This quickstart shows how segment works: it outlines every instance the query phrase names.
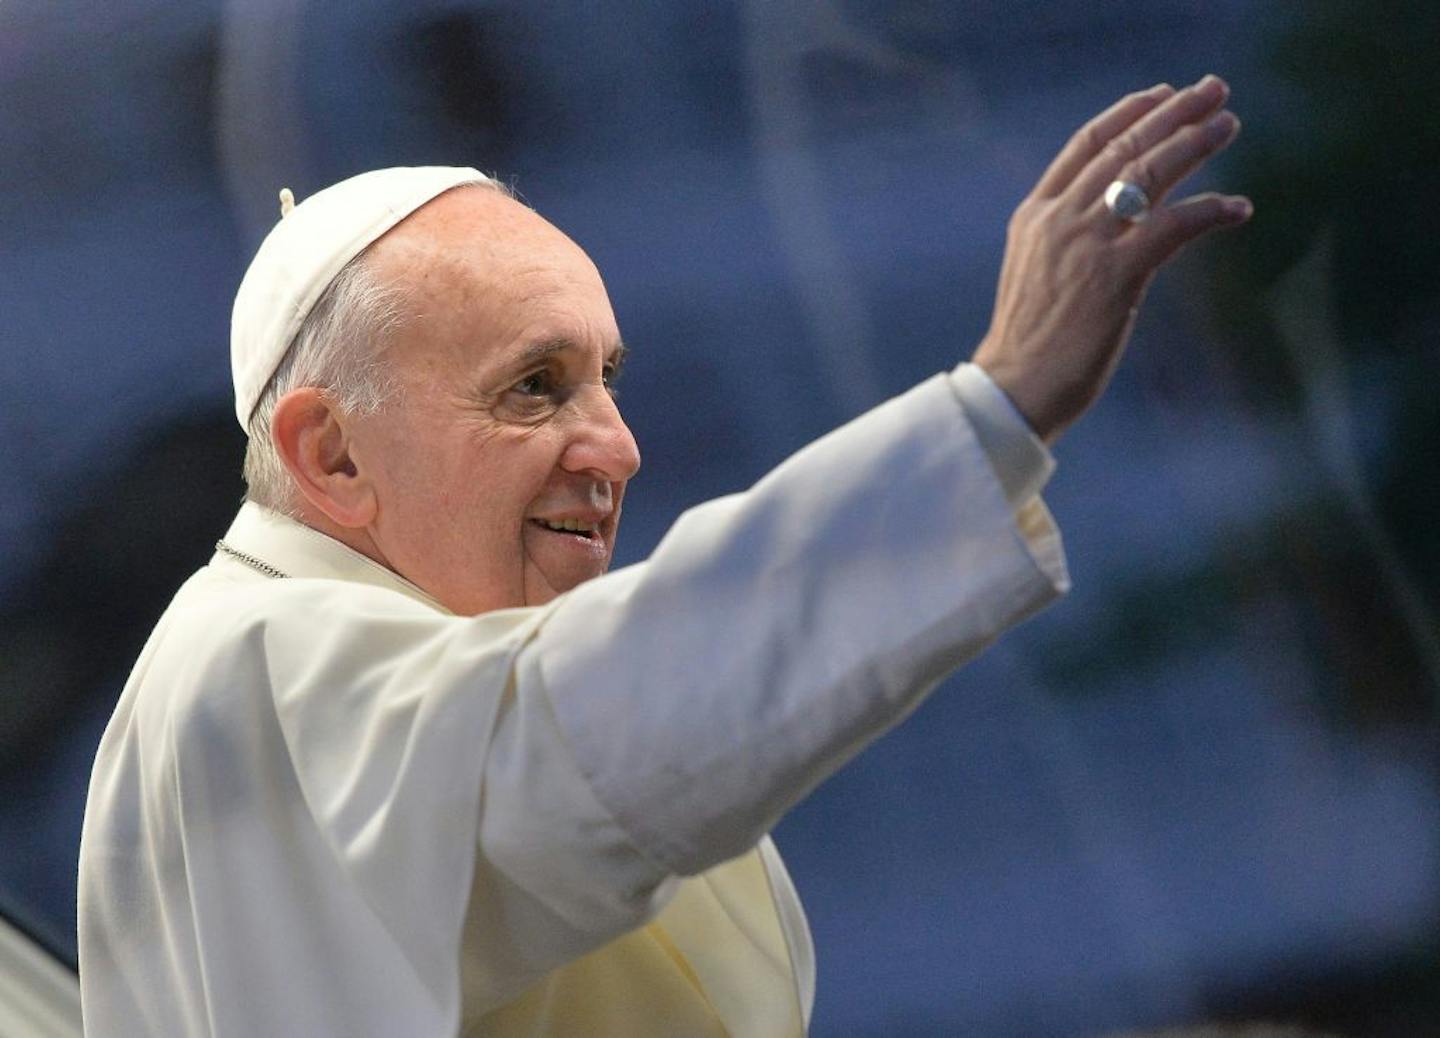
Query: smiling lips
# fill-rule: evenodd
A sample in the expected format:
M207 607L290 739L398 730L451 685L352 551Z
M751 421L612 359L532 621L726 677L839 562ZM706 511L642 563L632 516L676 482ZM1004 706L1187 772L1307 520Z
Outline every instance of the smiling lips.
M568 515L558 514L528 516L525 523L525 552L529 565L533 566L551 591L550 596L568 591L582 583L601 575L608 569L619 510L577 509Z
M597 534L600 523L573 518L555 519L534 518L532 521L543 528L551 531L576 534L589 539L594 538Z

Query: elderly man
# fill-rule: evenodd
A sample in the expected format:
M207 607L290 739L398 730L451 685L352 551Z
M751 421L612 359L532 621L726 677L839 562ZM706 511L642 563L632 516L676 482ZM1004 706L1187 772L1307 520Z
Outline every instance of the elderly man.
M95 764L80 859L80 957L86 1028L95 1035L796 1035L805 1031L813 997L813 957L802 910L767 832L794 802L912 709L936 681L1067 586L1061 543L1040 498L1053 441L1102 391L1156 267L1199 233L1248 218L1249 202L1210 194L1158 209L1168 190L1235 136L1224 84L1212 76L1180 92L1164 86L1126 97L1076 133L1014 216L992 327L971 362L932 379L804 449L749 490L683 515L648 562L605 576L638 451L610 392L625 353L599 273L572 241L472 169L377 170L327 189L288 212L260 249L236 297L232 347L238 417L250 434L248 500L207 566L182 587L147 644L120 698Z

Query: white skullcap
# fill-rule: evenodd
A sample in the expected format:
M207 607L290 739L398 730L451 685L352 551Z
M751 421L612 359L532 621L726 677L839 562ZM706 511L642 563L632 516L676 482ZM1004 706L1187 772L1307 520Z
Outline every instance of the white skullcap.
M446 190L466 183L487 182L487 177L471 167L398 167L363 173L326 188L295 206L287 188L281 195L283 217L265 238L238 288L232 313L231 354L237 419L246 430L259 399L307 315L336 275L358 254L411 213Z

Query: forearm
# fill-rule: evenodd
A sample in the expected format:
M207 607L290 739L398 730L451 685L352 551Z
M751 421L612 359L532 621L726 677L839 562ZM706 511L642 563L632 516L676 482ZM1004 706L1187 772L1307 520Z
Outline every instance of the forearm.
M940 377L878 408L799 453L746 493L706 504L684 515L648 562L580 587L557 603L534 642L547 695L594 795L649 855L677 872L695 872L748 848L793 803L916 706L933 684L1067 586L1060 541L1037 499L1017 517L951 387Z

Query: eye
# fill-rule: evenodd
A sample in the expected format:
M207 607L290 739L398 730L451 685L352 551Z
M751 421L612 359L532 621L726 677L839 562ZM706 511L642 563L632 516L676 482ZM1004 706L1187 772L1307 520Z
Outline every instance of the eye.
M550 395L554 388L553 378L549 372L542 370L530 374L515 384L514 390L528 396L545 396Z
M619 395L617 384L620 378L622 365L618 363L610 363L605 365L602 371L602 382L613 398Z

